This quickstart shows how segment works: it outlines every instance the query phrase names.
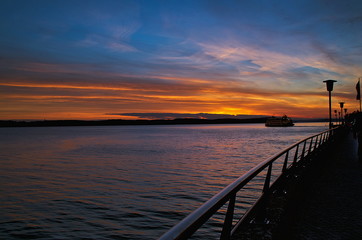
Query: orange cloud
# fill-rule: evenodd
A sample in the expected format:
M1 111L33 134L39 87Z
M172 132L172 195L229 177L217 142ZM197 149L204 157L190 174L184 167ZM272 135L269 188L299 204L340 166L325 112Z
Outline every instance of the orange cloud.
M77 118L84 119L103 119L111 117L106 113L119 112L128 113L132 112L195 113L205 112L210 113L235 114L270 115L277 115L286 114L299 117L326 117L327 96L324 85L321 81L318 88L295 89L290 87L290 83L284 79L274 79L264 86L260 87L262 81L254 82L247 78L236 78L232 76L225 75L225 79L220 75L213 77L209 75L201 76L184 76L161 71L160 73L155 72L147 76L113 73L94 72L93 78L89 81L74 79L63 79L55 78L48 81L37 79L33 77L17 77L7 80L3 78L0 82L4 104L0 107L2 119L32 119L36 118L59 119L73 119ZM42 65L33 64L26 70L39 72L43 75L48 72L66 73L66 66ZM341 92L334 91L335 98L347 102L353 97L348 89L344 84ZM237 48L217 57L221 59L232 59L237 53ZM84 74L84 70L80 70L79 74ZM354 109L358 106L351 106L350 109ZM255 74L251 77L261 76Z

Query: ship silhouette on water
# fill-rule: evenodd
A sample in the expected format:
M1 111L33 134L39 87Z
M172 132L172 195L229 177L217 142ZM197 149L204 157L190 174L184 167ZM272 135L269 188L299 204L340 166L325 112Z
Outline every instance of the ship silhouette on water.
M281 117L273 117L275 116L266 119L265 126L270 127L285 127L294 126L294 124L291 118L290 118L285 115Z

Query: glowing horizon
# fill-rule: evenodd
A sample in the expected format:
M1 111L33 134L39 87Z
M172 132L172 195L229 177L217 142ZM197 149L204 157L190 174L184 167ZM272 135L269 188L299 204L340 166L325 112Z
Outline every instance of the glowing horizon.
M140 117L126 115L132 113L163 113L196 114L201 113L239 115L287 115L291 117L324 118L328 116L328 96L323 80L337 79L333 93L333 109L338 109L338 102L343 101L349 112L357 110L360 104L355 100L355 85L362 74L361 43L361 18L362 3L355 1L340 2L336 1L282 1L274 4L256 1L233 1L222 3L218 1L99 1L38 1L34 2L15 0L4 2L0 10L1 28L0 47L1 66L0 87L1 97L0 120L21 119L107 119L111 118L136 119Z

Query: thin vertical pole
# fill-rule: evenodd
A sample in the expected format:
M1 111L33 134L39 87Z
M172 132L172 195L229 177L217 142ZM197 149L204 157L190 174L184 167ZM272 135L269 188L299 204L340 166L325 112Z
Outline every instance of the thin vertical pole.
M299 143L296 148L295 154L293 162L294 165L297 161L297 159L298 155Z
M236 193L233 193L230 198L227 211L225 218L222 232L220 238L222 240L229 240L232 227L232 223L234 211L235 207Z
M269 190L270 184L271 175L272 169L272 162L269 166L266 177L264 184L263 191L263 193L265 193Z
M313 141L314 137L313 139L312 137L310 142L308 154L310 154L312 150Z
M288 162L289 151L289 149L286 153L284 162L282 170L282 172L285 172L286 171Z
M332 123L331 118L332 120L331 113L331 91L327 91L329 92L329 129L333 128L332 127Z
M304 160L305 152L306 146L306 142L308 141L304 141L304 144L301 157L301 160Z
M316 150L318 142L318 139L319 135L317 135L315 140L314 149L315 150Z
M361 96L359 96L359 111L362 112L361 107ZM358 93L359 92L360 94L361 90L361 85L359 85ZM360 78L358 78L358 83L360 83Z

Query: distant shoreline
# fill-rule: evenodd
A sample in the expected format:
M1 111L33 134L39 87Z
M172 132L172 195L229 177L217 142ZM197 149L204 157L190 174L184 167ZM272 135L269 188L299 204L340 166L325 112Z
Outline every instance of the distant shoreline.
M164 125L187 124L217 124L230 123L234 124L239 123L265 123L266 118L247 119L200 119L186 118L184 119L164 120L160 119L156 120L123 120L119 119L101 120L55 120L33 121L0 121L0 127L36 127L59 126L105 126L128 125Z
M186 118L170 120L164 120L160 119L156 120L123 120L119 119L101 120L55 120L33 121L26 121L4 120L0 120L0 127L42 127L65 126L106 126L129 125L164 125L187 124L220 124L261 123L265 123L267 117L261 118L239 119L206 119ZM325 119L314 119L312 120L301 120L296 122L325 122Z

